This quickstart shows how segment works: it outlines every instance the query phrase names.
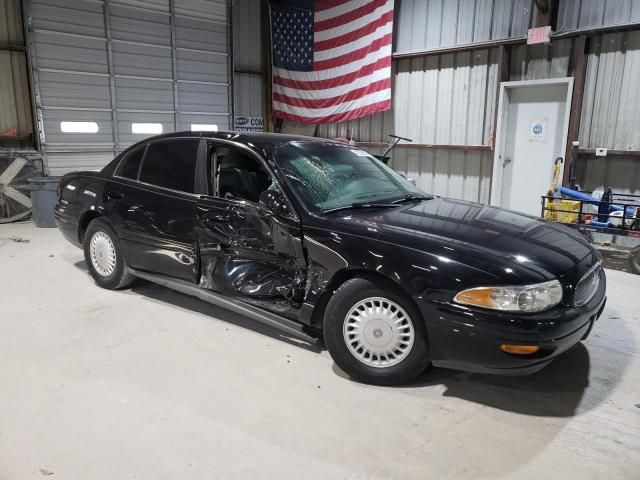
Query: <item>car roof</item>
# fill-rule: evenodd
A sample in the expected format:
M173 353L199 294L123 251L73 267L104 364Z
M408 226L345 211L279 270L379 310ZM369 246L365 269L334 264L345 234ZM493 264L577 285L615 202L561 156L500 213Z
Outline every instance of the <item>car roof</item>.
M144 141L150 141L150 140L197 136L206 138L217 139L230 140L246 144L252 144L260 147L269 149L281 144L297 141L310 141L332 143L337 141L322 138L298 135L260 132L232 132L234 131L202 132L184 131L182 132L169 133L148 138Z

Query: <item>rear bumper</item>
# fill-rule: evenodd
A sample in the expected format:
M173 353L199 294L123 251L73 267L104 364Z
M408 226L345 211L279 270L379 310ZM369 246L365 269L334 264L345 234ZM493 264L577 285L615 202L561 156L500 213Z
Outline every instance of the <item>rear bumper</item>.
M79 241L78 234L78 223L68 215L65 213L64 208L57 204L54 210L54 219L58 229L66 239L77 247L82 248L82 246Z
M474 310L451 304L443 304L436 307L435 314L439 320L427 323L432 362L436 366L474 372L504 375L524 375L536 372L546 366L555 358L572 347L589 334L593 325L602 313L606 302L606 282L603 281L593 299L586 305L580 308L562 307L538 314L524 316L510 315ZM539 351L531 355L516 355L503 352L500 348L501 344L534 345L541 347Z

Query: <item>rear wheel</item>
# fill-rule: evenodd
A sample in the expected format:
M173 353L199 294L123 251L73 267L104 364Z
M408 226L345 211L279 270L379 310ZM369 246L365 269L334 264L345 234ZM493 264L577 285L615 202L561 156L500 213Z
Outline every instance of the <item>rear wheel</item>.
M347 281L339 287L328 303L324 320L324 332L325 342L332 357L338 366L349 375L363 382L380 385L391 385L408 383L423 371L429 363L428 348L425 330L420 314L410 300L400 292L381 285L372 280L363 278L356 278Z
M97 218L90 223L84 235L84 253L89 272L99 286L108 289L118 289L128 286L135 280L135 276L130 273L122 255L118 240L112 228L104 220Z

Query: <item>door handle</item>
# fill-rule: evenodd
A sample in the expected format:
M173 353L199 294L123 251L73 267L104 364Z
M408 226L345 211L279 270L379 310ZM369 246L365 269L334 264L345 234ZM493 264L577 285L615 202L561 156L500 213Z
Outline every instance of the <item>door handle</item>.
M107 199L122 199L124 198L124 194L122 192L116 191L108 191L106 197L107 195Z
M510 157L506 157L503 162L503 168L505 168L508 164L512 162L512 159Z

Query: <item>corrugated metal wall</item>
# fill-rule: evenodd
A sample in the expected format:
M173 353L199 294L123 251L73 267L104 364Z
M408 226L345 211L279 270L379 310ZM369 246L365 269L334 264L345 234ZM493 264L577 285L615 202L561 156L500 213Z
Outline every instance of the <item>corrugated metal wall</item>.
M234 0L233 9L234 89L234 115L239 116L264 117L264 70L262 32L262 12L260 3L253 0Z
M132 123L160 123L163 133L191 129L191 124L216 124L223 130L230 127L229 36L226 0L120 0L116 1L64 0L31 0L30 7L35 72L40 95L45 144L49 169L53 175L76 169L98 169L124 148L150 135L132 132ZM61 121L95 122L99 125L97 133L63 133L60 125Z
M612 150L627 150L640 151L640 30L594 36L590 41L586 80L579 139L581 149L592 149L603 147ZM640 160L639 156L611 155L600 157L584 153L580 158L577 171L579 181L589 190L602 185L611 186L617 191L640 194Z
M636 23L640 22L640 0L559 0L558 11L557 32L563 32L580 29L584 29L623 24Z
M640 150L640 30L625 32L621 32L596 36L590 41L581 126L579 139L582 148L592 148L603 147L619 150Z
M551 78L566 77L572 75L570 63L573 42L572 38L571 39L555 40L549 44L532 45L530 46L525 45L513 46L510 50L510 64L509 68L510 72L509 79L513 81L524 80L534 80Z
M396 29L395 52L404 52L418 50L431 50L443 47L468 44L486 41L526 36L530 23L532 9L530 0L402 0L399 5L398 23Z
M29 137L33 132L33 127L26 54L25 41L23 33L20 5L18 0L0 1L0 135L7 130L15 128L18 137ZM31 144L32 139L25 143Z

